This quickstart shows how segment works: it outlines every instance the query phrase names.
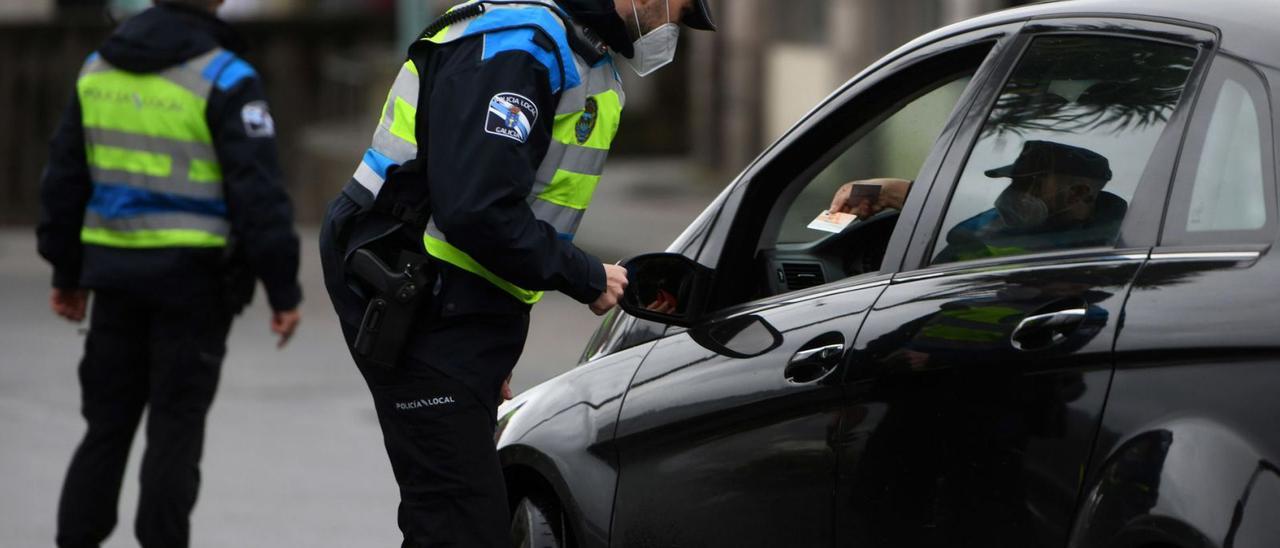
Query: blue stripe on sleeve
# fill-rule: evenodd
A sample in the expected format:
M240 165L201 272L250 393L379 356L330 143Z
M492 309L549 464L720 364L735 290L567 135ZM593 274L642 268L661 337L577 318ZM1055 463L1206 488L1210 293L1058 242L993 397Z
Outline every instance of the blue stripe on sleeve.
M244 80L256 76L255 70L246 62L236 57L218 76L215 85L224 92L234 87Z
M256 72L249 64L232 53L227 51L217 54L201 72L203 78L214 83L218 89L225 92L246 79L255 76Z
M470 23L464 36L484 33L484 51L482 62L506 51L526 51L548 69L553 93L576 87L581 84L581 77L578 71L563 28L555 15L544 9L530 9L493 10ZM544 49L534 42L534 30L527 28L508 28L534 25L544 30L555 42L564 65L565 82L561 82L561 69L555 54Z
M363 162L372 169L385 181L388 169L393 165L397 165L395 161L373 149L368 149L363 158Z
M235 55L227 51L223 51L218 54L204 69L201 74L204 79L211 82L216 80L218 76L223 70L229 64L236 59Z
M139 188L107 183L99 183L95 182L93 192L87 208L106 219L126 218L149 213L168 212L180 212L220 217L226 217L227 213L225 201L217 199L198 199L156 192Z

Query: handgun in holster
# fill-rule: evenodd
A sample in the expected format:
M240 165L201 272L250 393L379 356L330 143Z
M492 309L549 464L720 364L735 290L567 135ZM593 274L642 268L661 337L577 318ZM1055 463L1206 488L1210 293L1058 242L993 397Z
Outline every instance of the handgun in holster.
M348 271L372 289L372 295L360 325L353 349L357 357L367 363L393 369L399 361L424 303L428 300L436 278L434 269L428 257L403 250L397 262L390 266L369 249L359 249L350 257Z
M430 301L438 275L437 267L426 254L422 240L432 210L427 185L421 183L424 166L422 160L412 160L388 171L386 186L356 223L354 246L346 260L346 276L362 285L369 300L352 349L357 361L393 369L398 364L426 302ZM397 257L390 265L390 257Z

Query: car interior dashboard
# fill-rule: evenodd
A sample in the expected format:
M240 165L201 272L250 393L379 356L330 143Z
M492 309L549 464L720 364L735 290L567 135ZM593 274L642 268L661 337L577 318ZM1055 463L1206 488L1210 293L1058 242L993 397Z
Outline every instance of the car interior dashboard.
M757 257L758 271L762 277L757 296L765 297L799 290L879 270L888 246L889 240L900 214L899 210L885 210L873 216L852 222L840 232L807 243L781 243L770 249L761 250Z

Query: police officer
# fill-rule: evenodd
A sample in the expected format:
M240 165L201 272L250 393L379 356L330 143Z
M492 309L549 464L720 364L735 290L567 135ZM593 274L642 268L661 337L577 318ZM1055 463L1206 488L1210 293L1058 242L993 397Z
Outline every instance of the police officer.
M430 257L435 270L429 302L407 343L403 358L389 368L363 361L359 344L353 353L370 388L401 497L399 520L405 546L500 546L507 543L509 507L492 436L501 386L519 358L527 333L530 307L548 290L561 291L602 315L616 304L626 284L626 270L591 257L573 244L574 235L590 202L618 126L625 99L616 64L625 63L643 77L672 61L681 22L693 28L714 30L705 0L490 0L459 4L427 28L412 47L391 89L370 146L349 183L331 204L320 239L326 282L349 345L368 333L360 323L382 321L364 314L371 297L349 273L360 218L372 211L389 211L409 222L419 211L405 200L386 208L388 193L429 191L429 216L409 247Z
M274 126L258 75L239 55L241 41L214 13L221 0L164 0L128 21L83 63L70 104L51 144L51 156L42 181L38 249L54 268L51 306L56 314L76 322L84 318L90 290L93 294L92 316L81 369L82 413L89 427L69 466L58 510L58 546L98 546L114 529L119 491L130 447L144 407L148 413L136 534L143 547L187 547L190 514L197 495L205 419L216 390L231 318L247 303L256 277L263 282L272 310L271 328L283 347L299 322L298 249L289 200L282 187L274 140Z

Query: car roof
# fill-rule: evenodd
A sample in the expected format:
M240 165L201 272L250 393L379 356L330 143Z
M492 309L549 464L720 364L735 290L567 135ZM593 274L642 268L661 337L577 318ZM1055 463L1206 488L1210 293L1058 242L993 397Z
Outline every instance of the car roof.
M1280 0L1062 0L1046 2L1000 11L964 21L927 34L908 45L913 47L952 35L985 27L1038 18L1082 16L1113 16L1170 19L1194 25L1216 27L1222 34L1220 49L1260 64L1280 68L1280 39L1275 38L1276 29L1280 27Z

